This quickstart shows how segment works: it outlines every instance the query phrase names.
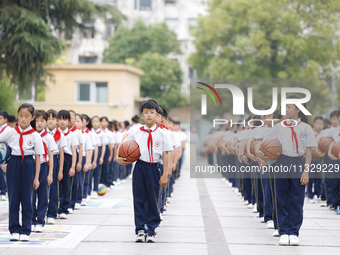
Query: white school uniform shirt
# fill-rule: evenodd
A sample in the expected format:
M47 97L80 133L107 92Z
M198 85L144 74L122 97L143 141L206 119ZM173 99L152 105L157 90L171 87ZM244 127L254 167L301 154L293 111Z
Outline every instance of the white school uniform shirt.
M0 136L1 134L3 135L7 135L5 134L9 133L12 128L6 123L0 126Z
M123 136L124 134L122 132L118 131L117 130L114 134L115 139L116 143L120 144L121 143L122 143ZM131 132L128 132L128 136L130 133Z
M295 121L299 124L294 127L294 130L296 134L298 145L298 154L297 152L295 139L293 138L292 131L290 127L286 127L279 123L272 128L270 133L270 137L277 138L282 145L282 154L287 156L294 157L304 156L307 147L315 147L317 146L315 137L314 132L311 126L303 122L299 119ZM289 120L288 123L289 125Z
M327 130L329 130L329 132L324 133L324 136L322 137L329 137L334 138L332 139L336 142L340 142L340 126L336 127L335 127Z
M140 127L143 125L139 123L137 123L132 125L131 125L127 131L127 132L131 131L129 132L134 131L140 129Z
M181 147L181 143L178 140L174 132L165 128L161 128L163 132L171 134L170 135L170 137L173 149L174 148L179 148ZM163 164L163 160L162 155L160 159L160 164Z
M64 136L66 141L67 146L64 149L64 153L67 154L72 155L72 146L77 146L79 145L77 137L75 133L70 131L69 133L68 132L69 130L67 127L64 131L60 130L61 132ZM64 135L67 134L67 133L69 134L67 136Z
M269 131L268 128L270 128L266 125L262 126L261 126L253 128L251 133L250 133L249 137L257 139L263 139L263 138L268 131Z
M99 128L99 129L96 130L92 129L95 134L97 134L98 140L99 138L99 142L98 146L107 145L109 142L107 134Z
M48 154L50 151L57 152L58 152L58 147L53 137L47 131L47 133L43 138L42 136L42 141L46 144L47 148L47 161L49 161L49 157ZM40 158L41 164L46 162L46 160L44 156L42 155L46 153L44 153L40 155ZM39 134L40 135L46 130L42 130Z
M96 139L96 134L90 130L89 129L89 133L88 131L87 133L90 139L91 143L93 147L99 144L97 137ZM86 130L87 129L83 130L86 134Z
M39 154L44 154L44 148L40 134L39 134L35 131L34 133L23 135L23 143L22 147L25 156ZM9 132L0 134L0 142L3 142L7 144L11 149L11 155L16 156L22 156L21 153L20 145L19 144L20 134L13 128ZM30 126L24 130L19 126L20 132L22 133L30 130L33 128Z
M155 125L149 129L146 125L142 125L146 129L153 130L152 135L152 149L153 163L159 163L161 158L164 151L172 151L173 149L170 134L163 131ZM149 152L148 147L148 141L149 133L139 129L132 132L128 135L124 141L132 140L137 142L139 146L141 155L139 159L145 162L150 162Z
M65 148L67 145L66 140L63 134L62 133L61 134L60 138L56 143L56 144L58 148L56 151L53 151L54 156L55 155L59 154L59 149L61 148ZM56 132L57 128L55 128L55 129L51 131L48 128L46 129L49 134L50 134L53 138ZM60 131L61 132L61 129Z
M239 132L235 135L237 137L238 141L242 141L248 138L248 137L252 131L251 129L246 129L244 130L243 130Z
M78 129L73 132L75 134L78 141L78 145L80 144L84 144L85 140L84 142L84 137L81 131L82 130L78 130Z
M83 150L82 148L83 153L83 157L87 156L86 155L86 151L90 150L94 150L94 148L91 142L91 140L89 136L89 134L88 134L84 132L83 134L82 132L82 137L84 141L83 146ZM77 151L79 152L79 148Z

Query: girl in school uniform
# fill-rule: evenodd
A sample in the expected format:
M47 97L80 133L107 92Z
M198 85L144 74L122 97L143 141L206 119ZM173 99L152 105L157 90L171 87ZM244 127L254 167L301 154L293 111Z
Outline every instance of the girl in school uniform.
M32 104L23 103L18 109L18 125L5 135L3 134L0 135L0 142L6 143L12 150L10 159L7 166L7 178L9 205L9 231L11 234L10 241L28 241L31 233L31 222L33 213L32 200L32 190L39 188L40 159L40 155L44 153L44 149L41 136L32 128L31 123L34 119L34 108ZM20 226L19 217L19 212L20 204L22 209L22 223ZM34 164L33 155L35 155L35 162Z
M44 154L41 155L41 164L39 177L39 181L40 185L38 189L33 191L33 198L32 202L33 206L32 229L32 232L42 232L45 224L45 216L47 211L48 205L49 191L49 187L53 181L57 182L57 180L53 180L53 168L54 164L53 157L53 152L59 150L53 138L45 129L47 123L48 117L47 113L42 110L36 110L35 113L35 130L39 133L42 138L44 149Z
M285 121L281 124L275 125L272 129L271 136L276 138L282 143L282 154L275 164L277 168L285 167L292 170L286 172L282 171L278 173L275 172L275 185L277 209L278 226L280 237L279 245L285 245L298 246L299 242L298 238L303 219L303 210L305 191L305 186L308 182L308 176L309 166L311 162L311 149L316 146L316 141L313 129L308 124L308 118L293 104L286 105L286 112ZM292 95L287 98L294 98L299 99L300 97L296 95ZM266 157L262 159L268 160ZM305 108L307 106L303 104Z

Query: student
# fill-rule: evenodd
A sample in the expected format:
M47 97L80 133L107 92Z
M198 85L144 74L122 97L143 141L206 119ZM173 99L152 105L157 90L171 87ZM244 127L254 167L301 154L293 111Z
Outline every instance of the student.
M16 116L10 115L8 117L8 125L12 128L14 128L17 124L17 119L14 117Z
M33 197L32 201L33 207L32 228L32 232L42 232L45 224L45 217L47 210L48 206L49 186L53 181L53 152L58 150L56 143L53 138L45 129L47 123L48 117L47 113L43 110L35 110L35 130L39 133L42 138L44 149L44 153L40 155L41 164L39 178L39 188L33 191Z
M305 186L308 182L308 174L311 161L311 148L316 146L316 141L314 132L308 124L308 118L293 104L286 105L286 113L284 125L278 124L271 129L271 136L276 138L282 143L282 154L275 164L279 168L286 167L290 168L294 166L297 171L286 172L282 171L275 179L275 186L277 207L278 223L280 238L279 245L290 245L295 246L299 245L298 235L303 219L303 210L305 190ZM292 95L287 98L301 98L298 96ZM269 159L265 157L261 158L265 160ZM303 104L305 108L307 104Z
M32 128L31 123L34 119L34 107L30 104L24 103L19 106L18 111L18 126L6 133L0 134L0 142L6 143L11 149L11 157L8 163L7 170L7 178L9 205L9 231L11 234L10 241L28 241L31 233L31 221L33 213L32 200L32 189L37 189L39 186L40 160L40 155L44 154L44 150L42 140L39 134ZM22 225L20 225L19 218L19 212L20 204L22 209ZM35 162L34 164L33 155L35 155Z
M113 158L110 163L109 165L108 178L108 182L110 185L110 189L113 189L114 187L114 183L115 167L114 169L115 163L115 156L114 152L116 147L117 141L117 136L115 132L114 134L115 129L114 128L113 122L110 122L108 128L110 134L110 138L109 143L111 144L113 151Z
M6 195L7 191L7 186L5 178L5 174L7 166L5 165L0 167L0 201L7 201ZM8 122L9 114L8 115L7 111L0 111L0 135L3 134L4 136L11 131L12 128L9 126L7 122Z
M97 115L92 118L92 125L93 129L92 129L98 137L99 138L98 151L97 165L95 169L93 171L93 193L91 193L91 198L95 198L94 199L98 198L97 192L98 190L99 181L101 170L102 165L104 161L104 157L106 150L106 146L109 142L108 137L105 132L102 131L100 127L100 119Z
M139 146L141 155L135 166L132 179L134 205L135 227L135 232L137 235L136 242L155 242L155 229L160 225L160 215L158 209L157 202L160 186L163 187L167 184L167 179L169 151L172 151L171 138L168 136L157 127L155 123L158 104L151 100L146 100L141 105L141 111L145 124L138 130L129 134L126 140L132 140L137 142ZM162 176L160 176L159 163L161 156L162 156L164 164L164 171ZM121 158L117 154L117 163L124 165L131 164L125 160L127 159Z
M46 224L50 224L54 225L57 217L59 193L59 183L63 178L63 168L65 159L64 158L64 149L67 145L65 138L62 134L60 130L57 126L57 120L58 122L57 115L58 114L55 110L51 109L47 111L48 118L47 127L46 131L53 137L56 144L59 149L53 152L53 181L50 186L49 199L47 214Z
M100 180L100 183L102 183L108 187L109 190L110 184L108 181L108 177L109 165L111 163L113 156L113 150L112 143L110 142L113 138L112 139L113 134L108 129L109 123L108 118L104 116L100 118L100 123L102 132L103 132L108 136L109 142L107 146L106 147L104 158L104 161L102 165Z
M62 135L64 135L67 145L64 149L64 156L65 158L63 170L63 177L59 184L60 193L59 191L60 200L58 212L60 219L67 219L68 210L70 203L70 180L75 174L75 170L76 162L77 158L76 149L79 144L76 135L68 129L68 127L70 120L70 114L67 110L62 110L58 112L58 125Z

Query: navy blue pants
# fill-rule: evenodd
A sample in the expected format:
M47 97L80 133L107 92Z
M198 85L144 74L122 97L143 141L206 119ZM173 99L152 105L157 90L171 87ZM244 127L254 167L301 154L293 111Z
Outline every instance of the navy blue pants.
M7 186L5 178L5 173L1 168L0 171L0 194L2 195L6 195L7 191Z
M100 176L102 165L99 165L99 161L102 153L102 147L100 146L98 146L98 152L97 165L95 169L93 171L93 191L96 191L97 193L98 189Z
M276 210L275 211L276 205L276 198L274 182L275 182L274 173L266 172L262 175L263 188L264 192L264 218L265 222L272 220L274 221L274 225L275 229L277 229L277 225Z
M308 197L312 200L315 194L317 197L321 196L321 189L322 177L321 173L317 173L315 170L315 172L311 172L309 173L308 192ZM316 165L321 164L321 160L317 161L313 161L312 159L311 164L312 165Z
M47 210L48 205L49 187L47 183L47 178L49 170L49 166L46 162L42 164L41 165L39 177L39 182L40 184L38 189L37 190L33 190L33 198L32 202L33 206L33 210L32 225L36 225L39 224L44 226L45 224L45 217ZM37 200L38 198L38 202L37 204Z
M106 149L102 166L101 167L100 183L101 183L107 186L108 187L110 186L108 182L108 173L109 167L108 160L110 153L110 151L108 145L106 145Z
M75 203L81 203L82 198L83 194L84 178L84 172L83 170L85 162L85 156L83 156L82 163L82 168L80 172L75 171L77 172L75 174L72 178L71 185L71 199L69 207L73 209L74 209ZM78 163L78 158L77 161Z
M14 156L12 155L8 163L6 176L7 176L8 191L9 205L9 233L17 233L21 234L30 235L31 231L31 223L33 212L32 201L32 197L33 183L35 171L35 163L32 156L25 156L23 161L21 164L22 158L21 156ZM22 208L22 225L20 225L19 220L19 211L20 203Z
M147 234L155 235L155 229L159 226L160 222L160 218L157 201L158 203L160 173L160 169L156 163L151 164L140 160L138 160L135 166L132 181L133 194L134 206L135 228L136 235L139 230L145 230Z
M89 188L89 175L91 170L90 170L86 172L84 172L83 188L83 191L82 198L85 198L86 199L88 194Z
M72 156L68 154L64 153L65 160L63 170L63 179L59 182L59 186L60 194L59 192L60 201L59 205L58 214L59 214L63 213L68 214L68 210L70 203L70 182L69 171L72 165Z
M59 189L58 190L59 184L58 178L59 166L59 156L57 153L55 156L54 154L53 167L53 181L51 185L50 184L49 195L49 201L47 213L47 217L52 218L56 218L57 214L58 207L58 203Z
M328 177L328 173L325 173L325 178L324 180L326 191L327 205L331 205L333 201L332 196L332 188L333 186L332 181L333 181L332 179ZM327 154L324 157L323 165L324 164L328 166L333 164L335 162L329 158Z
M336 208L338 206L340 206L340 176L335 177L337 178L333 178L332 183L332 200L333 198L332 205ZM340 165L340 160L336 160L338 161L333 161L334 163ZM338 172L337 174L339 174Z
M159 193L158 204L159 211L162 213L164 212L165 201L166 197L166 187L160 187ZM159 165L160 169L160 173L162 177L163 174L163 165L161 164Z
M280 235L299 235L299 231L303 221L303 210L305 190L305 185L301 185L300 178L296 178L296 174L287 172L288 173L280 173L280 178L275 178L276 200L277 205L278 227ZM292 165L296 165L296 169L300 169L300 165L304 170L304 161L299 157L290 157L283 155L277 161L277 166L288 166L288 168ZM295 178L291 178L294 174Z

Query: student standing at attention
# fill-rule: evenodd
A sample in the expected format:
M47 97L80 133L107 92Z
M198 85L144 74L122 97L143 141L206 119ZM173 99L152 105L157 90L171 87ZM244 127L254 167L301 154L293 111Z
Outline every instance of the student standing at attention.
M31 221L33 213L32 200L32 189L36 190L39 186L40 160L40 155L45 153L41 137L32 127L31 123L34 119L34 109L33 105L24 102L18 109L18 125L8 133L0 135L0 142L6 143L12 150L10 159L7 166L7 178L9 205L9 231L11 234L10 241L28 241L31 233ZM22 209L22 223L20 226L19 217L19 212L20 204ZM35 161L34 163L33 156L35 154Z
M155 242L155 229L160 225L160 216L158 208L158 202L159 188L165 186L167 182L169 152L173 150L170 135L164 132L155 124L157 111L159 106L154 100L146 100L141 105L141 109L142 117L146 124L135 131L131 132L124 141L129 140L136 141L139 146L141 155L136 164L133 172L132 183L133 191L134 209L136 242ZM117 152L117 163L125 165L131 164L124 159L119 157ZM164 168L163 175L160 174L159 164L161 156L163 158Z

